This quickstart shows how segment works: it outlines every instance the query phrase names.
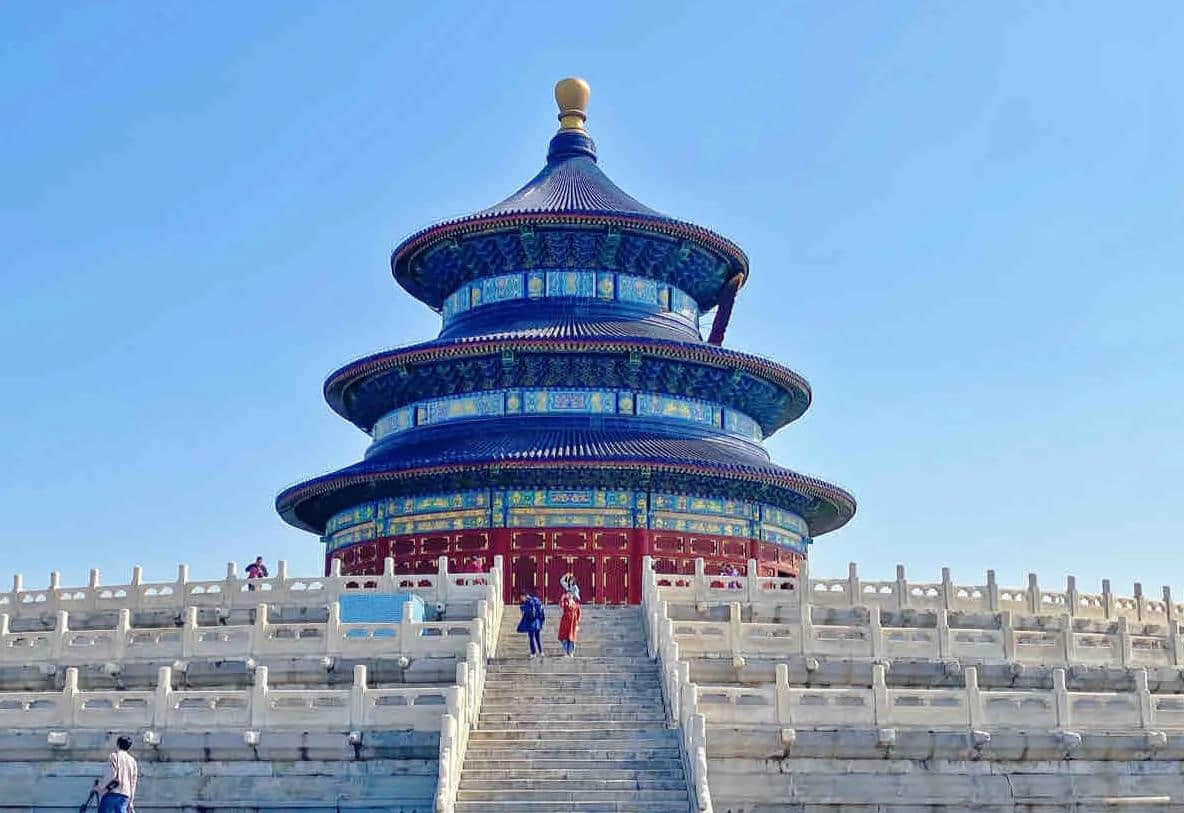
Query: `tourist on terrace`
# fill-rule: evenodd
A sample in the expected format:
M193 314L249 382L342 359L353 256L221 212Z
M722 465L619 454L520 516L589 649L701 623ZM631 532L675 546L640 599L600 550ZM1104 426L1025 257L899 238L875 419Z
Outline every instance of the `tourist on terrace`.
M136 760L129 753L132 743L130 736L122 735L116 740L117 749L110 754L103 781L103 794L99 802L99 813L128 813L135 808L133 803L138 777L138 766Z
M267 578L269 573L266 567L262 556L257 556L256 560L247 566L246 573L249 580L257 580ZM252 591L256 589L254 585L248 584L248 589Z
M566 657L573 658L575 651L581 610L578 595L570 591L565 591L560 600L560 606L562 613L558 633L558 637L561 643Z
M560 586L565 592L572 593L578 603L581 599L579 586L573 573L569 570L560 578Z
M520 606L521 618L517 628L517 632L527 634L530 648L530 658L534 659L537 653L540 657L544 655L540 634L545 620L544 607L532 589L523 599Z
M740 572L735 564L729 563L721 567L721 575L733 578L726 585L727 589L736 590L741 589L742 586L739 580Z

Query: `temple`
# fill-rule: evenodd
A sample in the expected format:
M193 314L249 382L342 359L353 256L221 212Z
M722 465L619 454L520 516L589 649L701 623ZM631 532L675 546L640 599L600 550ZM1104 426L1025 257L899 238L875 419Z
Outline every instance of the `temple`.
M812 399L807 381L786 366L721 347L736 294L749 275L749 260L736 244L705 228L666 216L631 198L604 174L585 126L589 86L581 79L565 79L555 86L561 127L549 144L544 168L520 190L490 208L416 232L397 246L391 257L391 274L406 291L442 315L442 329L434 340L361 358L330 374L323 392L332 409L373 438L361 462L288 488L277 497L277 510L287 522L323 538L326 574L338 559L342 574L378 574L389 556L399 572L435 572L441 555L455 568L489 567L502 556L506 599L535 588L554 601L561 573L573 571L588 603L639 603L643 555L652 557L658 572L692 574L698 557L711 574L733 564L742 575L753 560L760 576L796 576L814 539L847 523L856 504L845 490L772 463L761 441L802 415ZM705 341L699 321L715 308L714 322Z

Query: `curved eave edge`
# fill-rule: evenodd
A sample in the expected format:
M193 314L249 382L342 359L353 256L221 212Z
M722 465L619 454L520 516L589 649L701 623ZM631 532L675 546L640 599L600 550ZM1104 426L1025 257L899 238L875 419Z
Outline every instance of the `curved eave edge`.
M651 355L723 368L736 367L787 390L804 394L804 401L778 429L803 415L812 402L812 391L807 380L790 369L753 355L705 344L695 344L639 339L574 340L570 339L500 339L494 340L452 343L381 352L355 361L331 373L323 387L324 398L333 411L350 422L354 422L344 405L345 391L351 386L367 378L399 368L451 359L460 359L493 354L506 350L522 352L618 352L641 348ZM361 430L369 432L369 427L355 423Z
M832 509L834 516L831 522L817 525L810 523L811 535L816 536L836 530L846 524L856 512L856 501L849 492L837 486L815 478L788 471L782 476L721 470L715 467L640 461L607 461L591 459L541 463L529 461L499 461L495 463L475 463L414 468L400 471L385 471L348 474L333 472L293 486L280 493L276 499L276 510L284 520L293 526L319 535L324 531L299 518L296 513L300 505L309 500L352 486L363 486L385 481L407 481L451 474L487 472L492 469L545 471L581 468L646 470L653 472L694 475L770 485L822 501Z
M579 212L524 211L520 213L493 215L472 215L435 224L411 235L396 247L391 256L391 272L397 282L415 297L439 311L444 299L437 292L419 285L406 277L406 264L414 254L450 238L542 223L560 225L570 224L631 227L696 241L731 258L739 272L748 275L749 259L739 246L723 236L701 226L671 218L636 214L617 214L593 211ZM715 303L700 303L708 308Z

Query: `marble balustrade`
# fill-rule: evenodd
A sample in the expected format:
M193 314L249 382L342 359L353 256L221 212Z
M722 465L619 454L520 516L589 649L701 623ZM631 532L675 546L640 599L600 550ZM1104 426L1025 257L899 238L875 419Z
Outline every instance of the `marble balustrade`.
M333 562L333 570L328 576L294 577L289 575L286 561L278 561L276 575L265 579L249 580L239 574L236 563L228 563L225 578L216 580L190 580L187 565L179 565L177 579L169 582L143 582L141 567L134 567L130 583L110 585L101 584L99 571L92 568L88 585L79 587L62 587L58 572L51 572L49 587L27 588L20 573L14 576L12 590L0 594L0 611L12 617L52 615L61 611L74 613L128 610L132 612L163 610L179 613L185 608L252 609L261 601L276 606L327 606L345 595L379 591L414 593L430 604L443 604L473 602L486 598L491 585L501 596L502 570L496 563L487 573L449 573L446 557L440 557L436 573L395 574L393 557L384 559L383 574L341 576L339 562Z
M812 578L808 572L808 562L803 562L801 573L794 577L758 577L755 560L748 560L747 575L733 577L707 574L702 558L697 560L694 574L657 574L660 597L673 603L701 605L739 601L755 608L776 606L846 608L862 606L886 609L921 609L966 612L1007 612L1032 615L1068 615L1074 618L1113 619L1125 618L1128 622L1163 623L1184 618L1184 603L1174 601L1169 587L1162 587L1162 598L1147 597L1137 582L1130 597L1113 595L1109 580L1103 580L1101 593L1079 593L1074 576L1068 576L1064 591L1041 588L1036 574L1029 574L1026 587L1002 587L997 584L994 570L988 571L985 583L970 585L954 584L948 568L943 568L940 582L909 582L902 565L897 567L896 579L889 581L866 581L859 578L857 565L851 562L846 579Z
M999 662L1055 666L1087 665L1125 667L1184 666L1184 656L1178 622L1158 624L1130 624L1123 615L1111 622L1074 618L1066 614L1049 617L1020 617L1026 627L1017 627L1012 611L973 616L977 626L956 626L967 618L940 608L925 617L897 615L914 623L906 626L884 626L880 607L866 608L866 621L857 617L847 624L815 623L808 612L792 623L742 622L740 603L729 604L729 621L673 620L673 633L684 656L717 658L729 657L740 667L746 657L782 657L792 655L830 656L851 659L914 659L938 661Z

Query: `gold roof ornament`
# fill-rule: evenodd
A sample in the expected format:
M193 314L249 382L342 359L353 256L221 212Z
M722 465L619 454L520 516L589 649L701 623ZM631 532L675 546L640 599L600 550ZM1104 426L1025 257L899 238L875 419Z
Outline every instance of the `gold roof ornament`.
M584 123L587 117L586 110L590 94L590 87L584 79L576 77L562 79L556 83L554 93L555 99L560 111L558 115L561 131L585 131Z

